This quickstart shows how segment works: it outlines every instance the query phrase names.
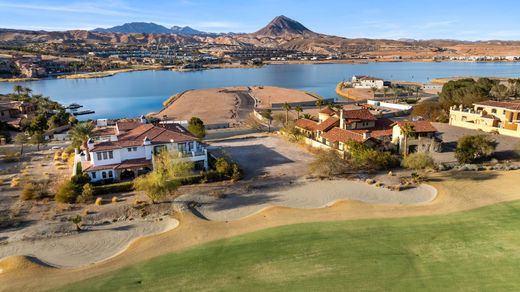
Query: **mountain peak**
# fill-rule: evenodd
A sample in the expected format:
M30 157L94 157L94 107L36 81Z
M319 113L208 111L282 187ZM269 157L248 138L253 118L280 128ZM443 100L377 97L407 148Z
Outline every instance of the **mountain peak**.
M274 37L286 35L297 35L316 34L303 25L303 24L288 17L283 15L281 15L276 17L266 26L260 30L254 33L255 35L270 36Z
M126 23L122 25L109 28L97 28L92 31L103 32L126 33L148 33L163 34L172 33L169 29L161 25L156 24L151 22L150 23L142 22L133 22L129 23Z

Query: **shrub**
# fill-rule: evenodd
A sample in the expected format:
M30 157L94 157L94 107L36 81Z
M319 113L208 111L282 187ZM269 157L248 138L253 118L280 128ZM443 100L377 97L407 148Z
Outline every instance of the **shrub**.
M81 194L76 198L76 202L79 203L89 203L93 200L94 190L91 184L88 183L83 186L83 188Z
M58 187L55 195L55 199L57 202L64 203L75 203L78 196L76 186L70 181L63 181Z
M120 182L122 183L117 183L105 185L102 185L93 187L93 191L94 195L101 195L117 193L125 192L129 192L134 190L134 187L133 182Z
M204 138L206 133L205 130L205 126L203 122L200 118L196 117L193 117L189 120L187 129L190 132L195 136L200 139Z
M388 169L399 165L399 161L397 157L388 152L379 151L371 148L361 143L353 141L345 143L348 150L347 159L351 167L352 168L358 170L362 169L369 170L377 170Z
M42 181L40 182L31 182L24 184L20 197L23 200L38 200L49 196L49 182L47 181Z
M458 140L456 149L455 150L455 156L459 163L472 163L485 158L489 157L494 151L498 143L483 135L476 135L474 136L464 136Z
M68 161L69 155L70 154L66 152L62 152L61 156L61 160L64 162Z
M60 150L57 150L54 154L54 160L59 161L57 160L61 160L62 152L64 151Z
M414 153L410 154L402 160L401 165L406 168L411 169L419 170L431 168L433 169L435 167L435 163L434 160L429 154L425 153Z
M134 187L137 191L141 191L145 193L150 199L154 203L158 200L164 197L172 194L180 185L179 180L173 180L161 173L154 171L139 177L134 180Z
M119 197L113 196L111 201L113 204L118 202L119 201L118 198Z
M20 183L20 179L17 177L16 177L12 179L10 183L10 187L12 188L16 188L18 187Z
M216 171L219 177L221 177L217 179L227 179L238 180L242 177L242 173L238 165L234 162L233 162L221 157L222 158L217 158L215 165ZM208 178L210 175L214 179L218 177L213 174L208 174Z
M316 175L322 177L330 177L340 175L347 173L350 169L349 165L343 160L335 150L319 150L313 162L311 162L310 167L311 172Z
M101 197L97 197L99 198L96 198L95 205L100 206L103 204L103 201Z

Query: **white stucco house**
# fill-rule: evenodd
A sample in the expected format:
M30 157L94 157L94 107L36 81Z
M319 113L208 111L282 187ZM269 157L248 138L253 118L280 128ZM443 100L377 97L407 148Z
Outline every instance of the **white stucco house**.
M362 76L356 75L352 77L352 86L355 88L372 88L383 89L385 85L385 81L383 79L369 76Z
M112 180L116 181L133 179L154 169L154 155L164 150L176 153L180 159L194 161L196 170L208 170L208 156L206 147L194 136L179 124L164 124L154 125L141 122L119 122L113 127L103 128L99 130L104 134L96 139L90 138L88 142L89 158L87 159L87 151L75 155L75 163L80 162L84 173L88 174L93 182L104 180Z

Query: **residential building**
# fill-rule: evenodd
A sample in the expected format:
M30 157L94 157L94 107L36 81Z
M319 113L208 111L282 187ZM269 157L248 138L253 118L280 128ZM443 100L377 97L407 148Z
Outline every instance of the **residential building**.
M77 155L76 163L81 162L83 172L87 173L92 181L109 180L129 180L153 170L155 155L163 151L168 151L178 155L178 159L191 161L195 162L195 170L208 170L208 157L206 147L195 137L179 124L164 124L154 125L141 122L121 122L116 124L115 129L105 130L102 134L106 136L102 139L96 139L92 138L88 140L89 160L86 156L86 151Z
M376 117L368 109L361 109L341 110L337 111L327 107L320 111L318 115L318 121L306 119L300 119L296 121L295 126L306 138L306 143L318 148L335 149L342 153L348 150L346 146L348 142L353 141L362 143L370 147L385 150L389 150L402 151L402 147L404 139L401 129L404 125L408 124L412 126L415 130L412 136L407 138L409 152L419 152L440 151L441 142L436 135L436 130L428 121L417 121L395 122L387 118Z
M44 139L47 141L51 140L58 141L64 141L69 140L69 132L72 126L68 125L64 125L59 127L49 130L44 133Z
M503 135L511 136L520 138L520 119L519 115L520 109L520 101L502 102L489 100L478 102L473 104L473 108L464 108L462 105L458 106L452 106L450 109L450 117L449 121L450 125L471 129L480 130L487 132L497 133Z
M0 102L0 121L6 122L13 126L18 127L20 122L24 118L28 118L32 116L35 112L35 108L33 104L28 102L18 101L6 101L4 102Z
M363 76L353 76L351 81L354 88L372 88L383 89L385 85L385 81L383 79L369 76L367 76L361 75Z

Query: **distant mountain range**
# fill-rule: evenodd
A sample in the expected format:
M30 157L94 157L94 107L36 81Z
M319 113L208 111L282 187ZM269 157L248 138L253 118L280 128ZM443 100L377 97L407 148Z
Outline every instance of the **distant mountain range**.
M197 30L187 26L183 27L175 26L169 28L153 23L135 22L109 28L98 28L91 31L79 30L49 32L8 29L0 29L0 43L9 43L24 44L37 42L42 43L72 42L93 44L102 43L125 44L146 44L153 43L178 44L204 44L219 50L228 46L234 50L243 48L259 47L277 49L294 50L312 54L335 55L359 55L376 59L398 60L403 59L429 59L440 56L446 57L459 56L520 56L520 41L480 41L474 42L450 40L424 40L402 39L396 40L359 38L355 39L321 34L313 31L297 21L283 15L275 18L264 27L253 33L210 33Z
M168 34L193 35L205 35L212 34L206 32L200 31L187 26L184 27L174 26L172 28L168 28L164 26L153 23L137 22L133 22L131 23L126 23L122 25L116 26L109 28L97 28L91 31L98 32L121 33L136 33L159 34Z

